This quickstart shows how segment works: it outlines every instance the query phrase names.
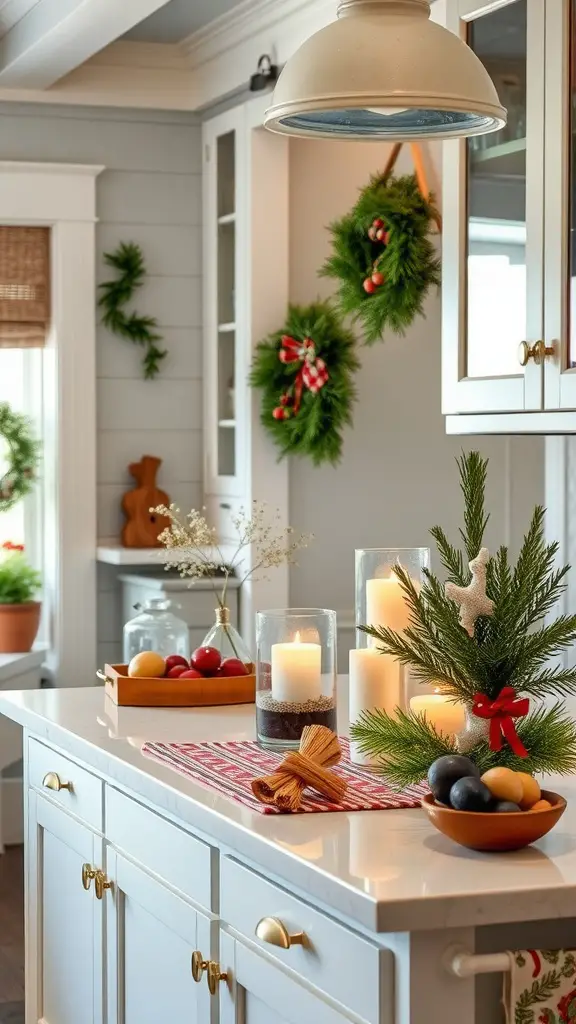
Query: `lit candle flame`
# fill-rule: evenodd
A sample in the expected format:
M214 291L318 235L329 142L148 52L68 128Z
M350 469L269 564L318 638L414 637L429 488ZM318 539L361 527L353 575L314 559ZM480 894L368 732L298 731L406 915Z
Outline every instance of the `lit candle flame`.
M293 643L299 644L301 642L300 635L300 631L296 631L296 632Z

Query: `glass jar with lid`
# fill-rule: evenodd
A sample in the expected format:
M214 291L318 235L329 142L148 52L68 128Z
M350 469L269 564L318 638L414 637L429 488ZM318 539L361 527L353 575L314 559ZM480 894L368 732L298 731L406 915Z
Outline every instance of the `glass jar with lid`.
M137 616L125 624L123 634L123 659L126 664L137 654L143 651L154 651L164 657L173 654L177 654L189 659L190 653L189 628L186 622L175 615L172 610L175 606L172 602L162 598L151 598L141 607Z

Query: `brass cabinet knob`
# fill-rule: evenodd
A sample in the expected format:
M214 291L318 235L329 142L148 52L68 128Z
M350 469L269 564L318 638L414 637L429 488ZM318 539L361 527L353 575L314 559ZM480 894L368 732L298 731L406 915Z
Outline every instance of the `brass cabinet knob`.
M95 873L94 877L95 881L95 890L97 899L102 900L105 890L111 890L113 886L113 883L107 879L105 873L99 868Z
M544 362L545 358L554 355L554 346L546 346L545 341L539 340L531 346L526 341L522 341L519 346L518 353L519 362L522 367L526 366L531 358L536 365L540 365Z
M255 934L262 941L279 947L283 949L288 949L294 945L304 945L305 936L303 932L299 932L294 934L290 934L281 920L274 917L265 917L259 921L256 927Z
M221 972L220 964L214 961L209 961L207 965L207 982L210 993L212 996L216 994L219 982L224 981L228 979L228 974L225 972Z
M56 792L63 790L73 791L73 784L70 782L63 782L57 773L53 772L49 772L43 777L42 786Z
M83 887L87 892L90 888L92 880L96 877L96 872L94 868L88 863L84 863L82 867L82 883Z
M196 983L201 983L203 972L207 970L209 965L209 961L204 960L201 952L197 950L192 952L191 963L191 971L193 979Z

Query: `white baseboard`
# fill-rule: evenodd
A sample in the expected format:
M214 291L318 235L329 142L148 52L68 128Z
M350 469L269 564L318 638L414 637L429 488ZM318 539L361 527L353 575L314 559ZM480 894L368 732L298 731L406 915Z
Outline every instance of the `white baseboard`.
M23 790L23 780L16 778L5 778L0 781L0 812L1 816L0 827L0 846L18 845L24 842Z

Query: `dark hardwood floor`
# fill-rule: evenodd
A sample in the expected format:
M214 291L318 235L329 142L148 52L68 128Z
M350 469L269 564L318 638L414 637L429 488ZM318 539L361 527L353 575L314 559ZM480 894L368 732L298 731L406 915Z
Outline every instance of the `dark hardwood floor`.
M24 1024L24 930L23 847L9 847L0 859L0 1024Z

